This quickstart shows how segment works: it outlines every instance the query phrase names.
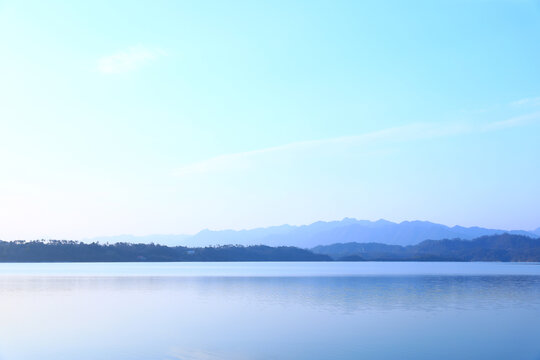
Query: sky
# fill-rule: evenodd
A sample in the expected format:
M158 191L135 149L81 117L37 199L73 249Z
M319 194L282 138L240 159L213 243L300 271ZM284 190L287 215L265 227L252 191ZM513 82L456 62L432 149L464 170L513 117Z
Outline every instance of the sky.
M527 230L540 227L540 1L532 1L214 1L0 1L0 239L76 239L119 234L191 234L203 229L238 229L285 224L303 224L346 217L373 220L426 220L445 224Z

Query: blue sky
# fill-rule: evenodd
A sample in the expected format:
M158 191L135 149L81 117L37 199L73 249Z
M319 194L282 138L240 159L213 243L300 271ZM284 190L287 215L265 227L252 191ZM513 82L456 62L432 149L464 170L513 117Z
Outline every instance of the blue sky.
M399 221L418 219L454 225L531 229L540 226L540 3L536 1L281 1L185 1L84 1L0 1L0 239L73 238L120 234L193 233L201 229L248 228L286 223L299 224L350 217Z

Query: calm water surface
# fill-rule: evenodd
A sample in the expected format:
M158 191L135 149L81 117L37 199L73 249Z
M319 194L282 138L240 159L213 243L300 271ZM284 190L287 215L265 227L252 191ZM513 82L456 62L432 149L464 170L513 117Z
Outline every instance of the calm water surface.
M540 264L520 263L184 263L0 264L0 359L206 359L523 359L540 360Z

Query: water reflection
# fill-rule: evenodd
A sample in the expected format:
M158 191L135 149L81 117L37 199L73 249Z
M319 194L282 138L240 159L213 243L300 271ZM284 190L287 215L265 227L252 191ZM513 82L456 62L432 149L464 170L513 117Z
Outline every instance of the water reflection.
M391 276L331 277L127 277L68 277L0 276L0 299L18 295L37 296L41 293L45 296L50 296L56 293L103 293L116 296L143 296L155 293L163 293L170 297L183 297L188 295L202 301L219 298L223 301L239 301L251 303L287 306L300 303L305 306L320 307L327 311L353 312L374 310L381 311L397 310L420 311L441 310L450 308L461 309L493 309L501 307L540 307L540 276L506 276Z
M540 359L540 346L537 340L540 336L540 275L454 275L284 276L229 277L217 276L38 276L19 275L0 275L0 359L179 359L190 360L251 359L401 359L405 358L424 359Z

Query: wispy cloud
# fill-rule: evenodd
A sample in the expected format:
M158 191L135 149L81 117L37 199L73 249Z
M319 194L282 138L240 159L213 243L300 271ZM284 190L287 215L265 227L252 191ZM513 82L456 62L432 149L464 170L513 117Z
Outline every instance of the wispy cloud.
M97 67L100 72L107 74L113 74L129 72L136 70L143 66L149 62L165 55L165 53L162 49L156 48L151 48L140 45L136 45L117 52L113 54L104 56L98 59Z
M205 173L246 167L254 157L272 153L277 153L298 150L303 150L328 146L341 146L365 144L382 141L399 141L446 136L469 131L468 128L458 124L450 124L446 125L422 123L417 123L404 126L391 128L378 131L356 135L317 140L312 140L295 142L278 146L243 152L220 155L203 161L187 165L180 168L176 171L176 175L181 176L185 175Z
M510 105L515 107L532 106L540 106L540 97L532 97L530 98L526 98L515 101L513 101Z
M176 176L181 176L244 168L257 161L256 158L266 154L286 153L290 151L309 150L317 148L355 145L357 146L373 144L388 144L418 140L440 138L465 134L490 132L524 125L540 120L540 112L504 120L481 124L457 123L417 123L356 135L317 140L295 142L283 145L248 151L221 155L181 167L175 171Z
M527 125L540 119L540 111L535 113L527 114L526 115L518 116L504 120L492 122L484 126L484 131L491 131L509 128Z

